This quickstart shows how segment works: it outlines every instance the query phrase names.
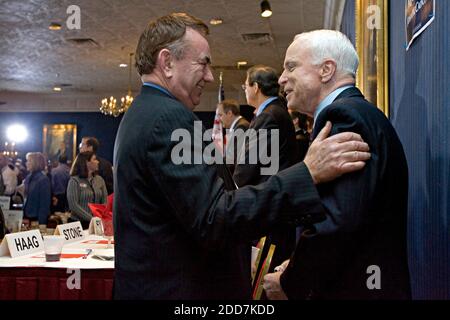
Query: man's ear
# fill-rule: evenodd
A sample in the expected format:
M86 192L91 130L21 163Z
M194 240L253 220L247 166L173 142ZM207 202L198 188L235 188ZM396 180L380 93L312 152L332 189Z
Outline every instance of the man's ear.
M260 90L259 86L257 82L254 82L253 86L251 87L253 91L254 89L254 94L257 94Z
M173 57L168 49L162 49L158 54L157 60L157 64L159 68L167 78L171 78L173 75L173 71L172 67L173 65L172 61Z
M329 59L324 61L320 69L320 74L322 83L328 83L333 77L336 73L337 67L336 62L333 60Z

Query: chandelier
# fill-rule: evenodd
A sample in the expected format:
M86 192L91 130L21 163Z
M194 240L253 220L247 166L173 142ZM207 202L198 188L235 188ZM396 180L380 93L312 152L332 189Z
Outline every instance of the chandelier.
M106 115L117 117L121 114L126 112L130 106L133 100L131 93L131 64L133 53L130 53L129 58L129 72L128 91L126 96L121 98L120 105L117 104L117 100L112 96L110 98L106 98L102 99L100 108L100 112Z

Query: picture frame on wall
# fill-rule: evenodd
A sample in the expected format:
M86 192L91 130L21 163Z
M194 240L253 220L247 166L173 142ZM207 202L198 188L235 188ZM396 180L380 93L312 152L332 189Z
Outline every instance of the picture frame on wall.
M48 160L54 164L58 162L59 155L65 155L69 162L73 162L76 154L77 142L77 126L74 124L45 124L43 127L43 152L46 156Z
M388 0L356 0L355 10L356 40L356 47L360 62L357 77L357 85L364 95L366 99L374 104L389 117L389 88L388 41Z

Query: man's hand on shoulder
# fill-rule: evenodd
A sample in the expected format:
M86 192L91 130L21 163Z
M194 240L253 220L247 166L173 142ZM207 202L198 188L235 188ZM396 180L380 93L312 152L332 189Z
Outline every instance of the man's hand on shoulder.
M331 181L344 174L362 169L365 165L365 161L370 160L369 145L362 140L361 135L351 132L344 132L328 137L331 131L332 123L328 121L311 145L304 160L305 164L308 168L315 184Z

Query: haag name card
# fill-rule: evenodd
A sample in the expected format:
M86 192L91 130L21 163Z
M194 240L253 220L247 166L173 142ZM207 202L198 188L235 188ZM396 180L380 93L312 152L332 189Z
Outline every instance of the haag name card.
M85 237L81 223L79 221L75 222L58 225L55 231L55 235L60 235L64 236L64 239L65 243L70 243L79 241L84 239Z
M44 251L44 245L43 240L41 234L39 230L33 230L29 231L21 232L11 234L7 234L3 240L0 246L0 256L10 256L13 258Z

